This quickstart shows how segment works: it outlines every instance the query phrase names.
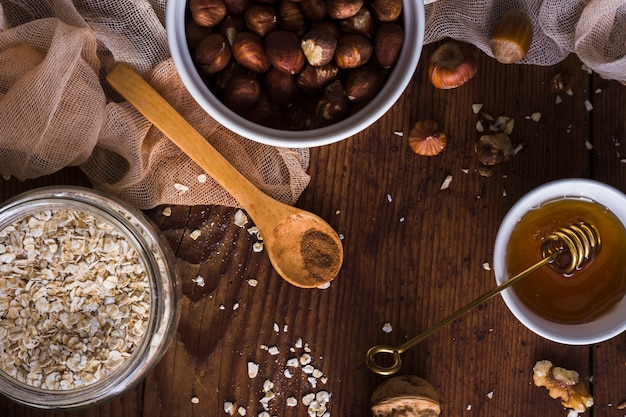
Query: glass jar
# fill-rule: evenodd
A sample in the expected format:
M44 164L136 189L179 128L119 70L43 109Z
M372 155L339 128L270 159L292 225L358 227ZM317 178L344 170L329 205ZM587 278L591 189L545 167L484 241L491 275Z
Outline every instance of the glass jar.
M128 351L119 365L108 374L98 371L99 378L86 378L89 382L79 380L84 373L74 374L68 371L70 356L80 357L81 352L70 352L64 344L65 354L69 361L61 366L77 384L58 388L42 387L41 382L21 381L7 373L4 367L0 367L0 392L18 403L43 409L60 410L69 410L91 406L107 401L125 392L142 380L163 356L175 333L179 317L177 305L180 295L180 287L177 281L174 258L171 248L148 218L140 211L119 200L92 189L72 186L44 187L23 193L3 203L0 207L0 234L22 219L41 213L60 212L65 209L73 213L85 213L123 240L134 248L132 259L140 261L141 266L130 266L141 272L142 282L141 287L150 289L145 294L144 305L149 305L149 311L144 310L145 320L141 321L141 331L135 331L134 349ZM4 259L5 272L0 272L0 301L6 305L16 305L15 299L19 298L22 305L28 304L17 291L12 299L7 299L6 288L9 282L38 280L36 285L43 287L43 292L50 291L51 281L30 275L25 278L10 278L10 260ZM81 312L86 321L109 308L119 313L118 298L99 295L93 299L102 299L106 307L92 305L87 313ZM94 326L90 337L77 336L74 342L84 349L85 343L96 344L98 340L107 343L98 336L99 327L95 322L101 318L92 319ZM0 360L13 361L4 349L9 342L5 331L5 340L0 339ZM139 307L125 297L125 312L134 311ZM55 323L59 328L64 325L68 332L73 331L71 323ZM9 313L0 311L0 320L12 320ZM130 335L133 331L124 328L116 333ZM117 269L111 273L112 281L117 281ZM21 349L23 355L30 355L33 350ZM99 243L103 253L112 250ZM86 365L95 367L100 361L94 360ZM125 345L129 342L121 338L116 341ZM34 327L29 325L30 330L24 333L32 335ZM85 284L94 290L89 278ZM82 308L72 304L71 311ZM28 307L35 316L39 317L39 313ZM118 265L118 259L106 261ZM39 358L27 358L39 364ZM33 339L41 340L41 335L34 335ZM28 367L28 376L32 375L32 367ZM1 250L7 254L6 244ZM55 269L54 264L45 270ZM108 242L117 240L108 237ZM124 323L124 318L116 317ZM46 379L39 376L39 381Z

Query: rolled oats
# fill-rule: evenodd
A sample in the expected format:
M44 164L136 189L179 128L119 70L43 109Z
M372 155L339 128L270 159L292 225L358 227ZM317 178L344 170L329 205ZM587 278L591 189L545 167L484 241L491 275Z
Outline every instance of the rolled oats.
M135 248L115 226L87 212L68 209L50 209L29 215L9 225L0 231L0 370L12 377L31 386L52 390L66 390L85 386L101 380L119 368L138 346L146 330L151 308L151 296L146 270Z

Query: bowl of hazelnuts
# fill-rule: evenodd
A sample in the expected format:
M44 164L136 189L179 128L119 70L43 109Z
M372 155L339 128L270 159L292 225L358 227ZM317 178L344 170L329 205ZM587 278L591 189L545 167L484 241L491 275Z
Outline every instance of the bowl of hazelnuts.
M417 67L423 44L424 28L424 7L422 1L408 0L189 0L168 2L166 12L168 39L173 61L187 89L200 106L218 122L235 133L258 142L279 147L310 147L330 144L355 135L375 122L393 106L408 85Z

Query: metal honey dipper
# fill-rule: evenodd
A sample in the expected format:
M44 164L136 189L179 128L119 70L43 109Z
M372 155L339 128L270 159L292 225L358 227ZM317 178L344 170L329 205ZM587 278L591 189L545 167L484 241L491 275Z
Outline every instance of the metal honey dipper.
M543 259L502 283L467 305L448 316L400 346L378 345L371 347L366 354L366 364L374 372L381 375L391 375L397 372L401 367L401 354L427 338L440 329L512 285L541 267L547 264L557 271L566 274L571 274L577 269L594 258L600 250L601 240L597 228L589 223L582 222L558 229L545 236L542 246ZM376 362L376 356L391 355L392 364L387 367Z

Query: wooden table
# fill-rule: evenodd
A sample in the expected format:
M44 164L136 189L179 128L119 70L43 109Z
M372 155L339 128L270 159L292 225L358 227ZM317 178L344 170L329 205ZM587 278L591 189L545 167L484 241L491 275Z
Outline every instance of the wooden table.
M369 396L384 378L372 373L365 365L365 351L375 343L398 345L495 286L493 274L482 265L492 261L494 240L502 218L517 199L541 183L565 177L589 177L626 191L626 132L626 86L586 73L575 55L553 67L502 65L481 54L477 77L459 89L444 91L434 89L427 78L424 61L435 45L428 45L410 86L392 109L369 129L345 141L311 150L310 183L297 205L322 216L344 237L345 261L341 273L328 290L302 290L285 283L273 270L264 252L253 252L254 237L233 223L233 207L174 207L172 217L164 218L159 207L149 213L165 232L178 255L184 294L178 335L161 362L138 387L107 404L80 412L55 414L19 406L4 398L0 399L0 416L101 416L128 417L223 416L225 401L244 407L250 417L260 413L265 380L273 381L275 398L268 402L272 416L307 416L302 396L324 390L332 395L327 406L331 416L369 416ZM579 371L584 380L593 376L594 416L623 416L617 406L626 399L626 334L594 346L566 346L542 339L518 323L499 296L466 315L405 354L401 374L415 374L429 380L438 391L445 416L567 416L565 410L532 382L532 366L540 359L550 359L557 365ZM480 176L474 146L478 116L472 112L473 103L483 103L483 112L515 118L512 141L525 147L511 160L495 167L492 177ZM418 119L438 119L450 137L447 149L437 157L415 156L406 144L409 130ZM22 183L14 180L0 181L1 201L26 189L47 184L87 184L77 169L67 169L52 176ZM292 378L285 376L288 359L302 356L298 341L309 347L312 366L325 374L313 389L301 367L292 369ZM552 74L566 70L574 75L573 96L563 95L558 105L549 85ZM197 227L207 231L210 238L200 243L188 237ZM248 361L259 365L257 378L248 377ZM447 175L453 176L448 189L439 190ZM286 407L288 396L299 400L296 407ZM542 113L539 122L528 119L535 112ZM593 103L593 111L585 109L585 99ZM391 325L391 332L382 331L386 322ZM194 280L202 275L204 287Z

